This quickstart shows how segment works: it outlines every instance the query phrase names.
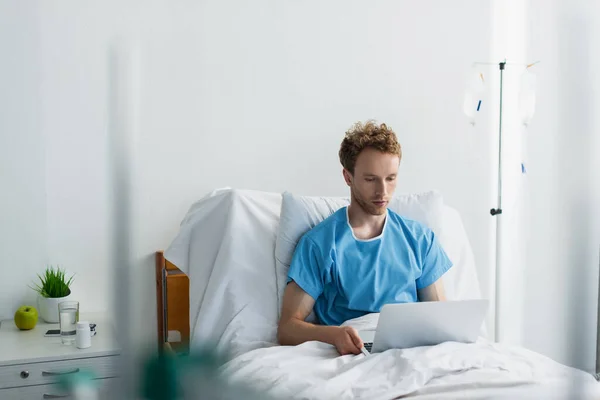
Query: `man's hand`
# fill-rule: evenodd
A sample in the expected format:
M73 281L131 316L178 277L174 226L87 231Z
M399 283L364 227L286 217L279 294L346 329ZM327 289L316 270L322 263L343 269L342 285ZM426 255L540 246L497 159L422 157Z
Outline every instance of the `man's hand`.
M350 327L328 326L314 325L305 321L306 318L312 310L315 302L314 299L301 289L296 283L292 281L286 287L283 300L282 314L279 323L277 338L280 344L285 345L296 345L308 341L315 340L334 345L341 355L352 354L359 354L363 345L362 341L355 328Z
M332 343L336 348L341 355L354 354L360 354L363 346L363 342L355 328L347 326L343 327L335 327L338 328L332 335Z

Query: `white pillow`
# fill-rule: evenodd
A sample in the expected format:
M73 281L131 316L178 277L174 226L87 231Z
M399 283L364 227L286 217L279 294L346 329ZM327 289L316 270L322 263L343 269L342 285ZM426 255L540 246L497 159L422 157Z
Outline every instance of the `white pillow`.
M447 300L458 300L477 299L481 298L481 294L475 261L471 246L458 211L451 207L444 205L441 218L433 221L430 227L435 233L448 256L453 263L453 267L448 270L442 277ZM487 337L487 330L484 322L481 327L480 332L480 336Z
M275 246L276 275L277 283L279 316L280 316L284 290L287 282L287 275L295 248L302 235L340 208L349 204L349 197L321 197L297 196L288 192L283 193L278 235ZM440 193L436 191L431 191L422 193L396 196L389 202L389 209L405 217L419 221L431 227L435 222L440 220L444 206L443 199ZM309 321L314 321L314 314L310 314Z
M442 276L447 299L452 300L458 300L477 299L481 298L481 294L475 261L471 246L458 211L451 207L444 205L442 214L440 219L436 219L431 223L430 227L434 232L449 258L453 263L453 267Z

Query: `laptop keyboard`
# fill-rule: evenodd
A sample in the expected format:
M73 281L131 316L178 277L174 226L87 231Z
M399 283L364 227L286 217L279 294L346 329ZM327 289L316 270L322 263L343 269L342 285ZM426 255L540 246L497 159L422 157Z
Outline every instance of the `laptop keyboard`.
M371 342L367 342L369 343L363 343L365 348L368 352L371 352L372 347L373 343Z

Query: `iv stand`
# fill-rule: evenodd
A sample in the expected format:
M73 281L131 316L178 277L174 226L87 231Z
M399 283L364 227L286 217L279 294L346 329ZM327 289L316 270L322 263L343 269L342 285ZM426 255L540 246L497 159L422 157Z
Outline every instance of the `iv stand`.
M490 214L496 217L496 252L495 256L496 260L495 265L495 303L494 340L500 342L500 321L501 309L500 302L501 264L501 258L502 254L501 250L502 240L502 218L499 217L502 215L502 131L503 109L503 74L507 61L499 62L500 78L499 122L498 157L498 179L497 208L490 209Z

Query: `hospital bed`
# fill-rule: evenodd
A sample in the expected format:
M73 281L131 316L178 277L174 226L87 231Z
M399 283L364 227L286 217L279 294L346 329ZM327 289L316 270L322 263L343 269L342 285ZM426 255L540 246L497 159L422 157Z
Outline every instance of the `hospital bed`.
M212 192L192 205L181 223L179 232L167 249L156 253L157 335L159 349L186 354L208 346L226 357L219 371L229 382L248 385L271 398L335 399L388 399L405 398L428 399L465 398L600 398L600 387L592 375L558 363L542 355L523 348L489 341L484 326L476 343L450 343L402 350L394 349L378 354L339 356L334 347L324 343L308 342L298 346L279 346L276 334L287 270L296 243L303 233L348 202L347 198L317 197L224 188ZM445 204L440 193L432 192L396 196L390 203L390 208L409 218L424 222L434 231L454 265L443 277L448 300L481 298L472 251L458 211ZM359 329L375 329L378 313L345 322Z

